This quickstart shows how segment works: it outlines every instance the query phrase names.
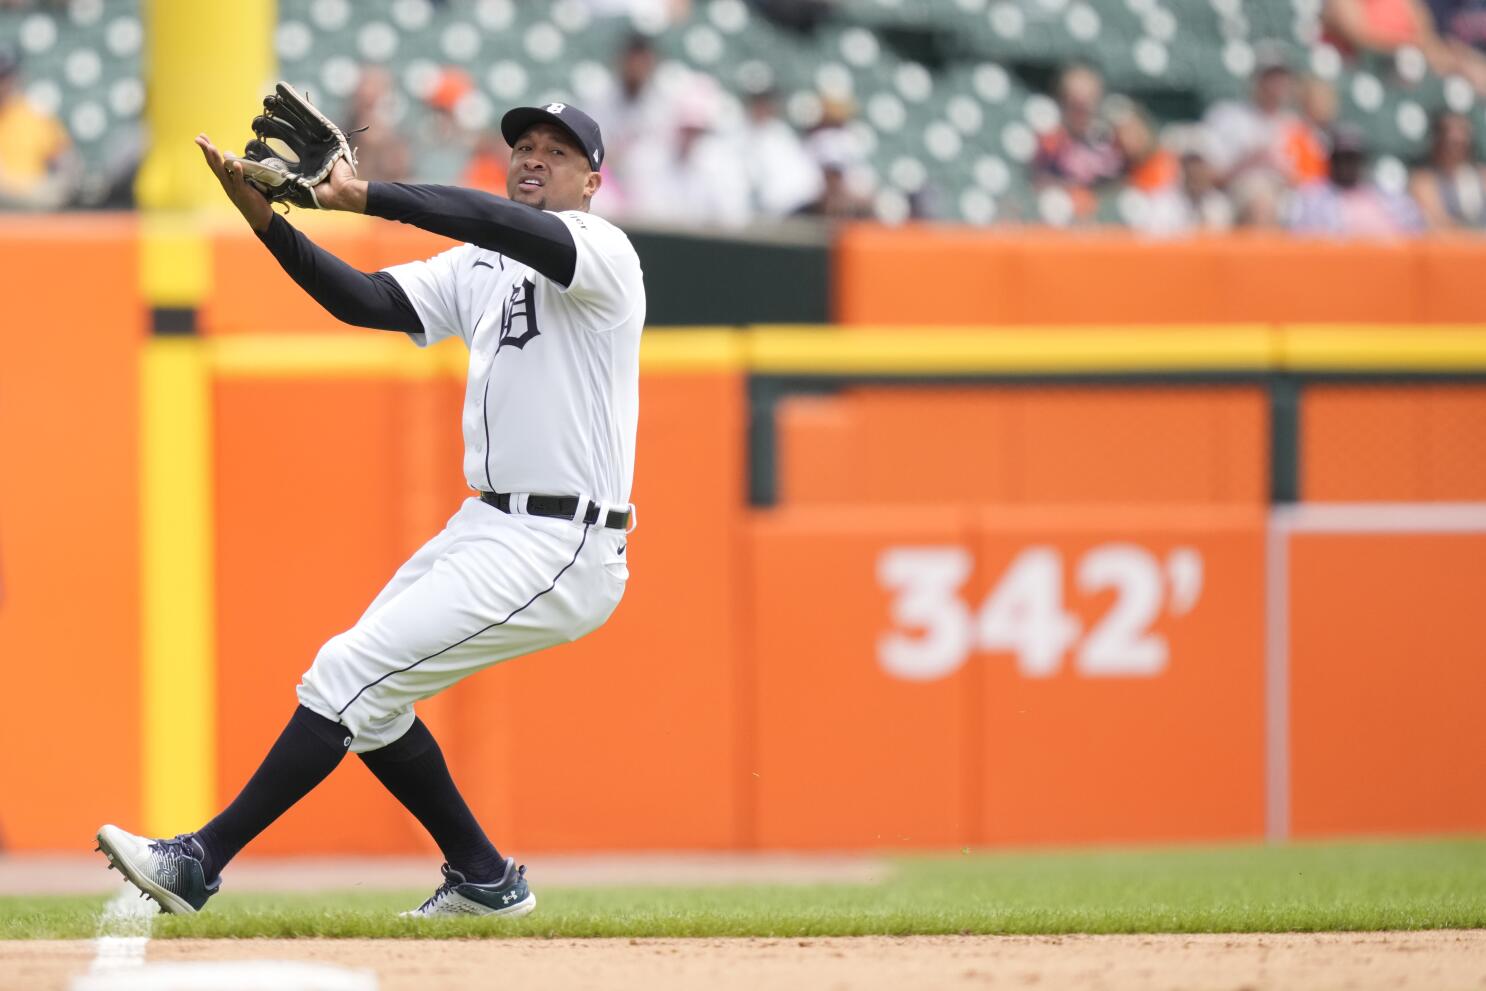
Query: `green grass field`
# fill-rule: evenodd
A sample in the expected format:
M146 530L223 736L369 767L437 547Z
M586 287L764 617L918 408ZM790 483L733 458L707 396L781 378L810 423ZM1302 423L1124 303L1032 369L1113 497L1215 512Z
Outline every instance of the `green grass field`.
M1232 847L1139 852L1001 854L903 858L883 884L787 887L543 889L540 876L532 876L540 907L530 918L493 925L488 921L459 919L431 923L400 920L395 912L416 905L428 891L360 891L307 895L232 894L229 871L225 890L201 916L157 916L153 937L678 937L733 936L786 937L880 934L1015 934L1373 930L1486 927L1486 839L1425 842ZM102 897L0 897L0 939L89 938L97 934Z

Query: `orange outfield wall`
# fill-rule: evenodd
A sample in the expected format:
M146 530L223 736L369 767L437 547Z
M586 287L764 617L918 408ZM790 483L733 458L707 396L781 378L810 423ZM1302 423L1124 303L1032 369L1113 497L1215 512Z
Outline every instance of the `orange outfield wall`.
M1267 401L1258 387L1106 387L1057 388L1020 386L997 388L855 388L834 396L795 396L782 402L778 412L780 499L787 504L961 501L1029 504L1158 503L1260 504L1268 497Z
M979 561L989 589L1030 546L1056 554L1063 566L1065 607L1078 625L1078 635L1054 670L1031 677L1024 663L988 655L981 697L983 744L981 838L988 845L1254 838L1262 833L1264 801L1263 510L1180 507L1141 510L1110 507L1072 511L986 509L979 514Z
M1262 510L1081 508L1059 512L921 505L784 509L759 515L754 523L755 731L754 789L760 846L816 849L1254 838L1264 829ZM989 632L999 611L1002 633Z
M102 821L138 821L141 791L137 753L140 681L138 359L145 324L137 287L136 227L132 218L0 219L0 270L6 274L0 341L0 658L9 702L0 735L0 847L82 849Z
M1481 701L1486 695L1486 635L1482 632L1480 594L1486 583L1486 532L1390 534L1296 534L1290 538L1291 815L1293 835L1304 837L1486 831L1486 722L1481 715Z
M848 326L939 325L1102 325L1252 323L1486 323L1486 299L1479 291L1479 274L1486 265L1486 245L1475 238L1343 243L1260 234L1173 241L1146 240L1122 232L988 231L964 227L853 225L842 230L832 252L835 321ZM234 226L212 234L212 286L199 311L205 335L348 330L309 300L251 235ZM403 225L368 222L366 218L301 214L293 220L320 244L364 271L433 255L454 243Z
M211 285L197 312L200 332L207 336L246 334L365 333L332 317L291 280L257 238L236 224L213 232L209 240ZM405 225L369 221L365 218L300 211L291 221L323 248L360 270L373 271L395 264L428 257L455 246L455 242Z
M754 744L749 762L758 846L771 848L941 847L972 842L976 832L976 687L979 671L963 666L943 677L914 682L888 677L875 661L877 639L886 629L890 598L877 581L878 557L895 544L967 549L974 536L967 510L916 506L912 514L850 507L816 511L783 511L758 515L753 525L750 595L754 627L753 678Z
M602 630L575 643L471 679L461 731L491 784L510 797L509 836L524 849L729 848L747 844L748 823L739 750L749 733L740 686L747 652L742 489L743 390L733 373L643 373L636 489L638 524L628 543L630 586L616 614Z
M1309 385L1303 394L1300 438L1303 499L1325 502L1370 501L1486 501L1486 384L1418 384L1406 385Z
M1161 242L1112 231L1075 233L1028 230L993 234L971 228L855 225L842 232L835 249L834 315L845 325L1144 324L1250 322L1475 323L1486 321L1486 299L1479 291L1479 274L1486 265L1486 246L1478 239L1434 239L1387 243L1337 242L1260 234Z
M669 373L644 376L636 501L641 520L629 546L633 584L611 623L584 641L485 671L418 708L435 730L473 807L501 842L525 849L736 846L746 830L737 771L740 566L742 391L736 374ZM324 640L352 624L400 563L436 532L465 496L458 425L463 383L450 379L228 379L216 386L217 444L219 802L227 802L246 779L295 707L294 686ZM253 852L389 852L427 848L428 839L354 759L265 833Z
M294 686L324 640L351 625L400 563L438 529L459 498L459 384L451 381L410 382L386 379L228 379L218 381L214 392L216 490L218 803L228 802L252 772L295 708ZM413 848L422 837L357 760L347 765L264 835L254 849L263 853L309 850L387 851ZM437 702L430 707L430 724L441 731L448 723ZM422 485L440 490L419 495Z

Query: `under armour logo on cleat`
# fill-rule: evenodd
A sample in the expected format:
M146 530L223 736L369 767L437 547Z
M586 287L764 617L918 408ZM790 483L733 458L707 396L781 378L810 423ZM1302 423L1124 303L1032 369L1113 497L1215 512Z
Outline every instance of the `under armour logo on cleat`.
M502 900L503 904L508 904L516 899L517 894L514 890L502 896Z

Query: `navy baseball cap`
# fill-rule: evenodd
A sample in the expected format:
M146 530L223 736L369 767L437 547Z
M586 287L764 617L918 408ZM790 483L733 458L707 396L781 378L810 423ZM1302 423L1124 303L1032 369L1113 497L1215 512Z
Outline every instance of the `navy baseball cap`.
M584 152L593 170L598 170L602 164L605 152L599 126L593 119L579 109L565 103L555 102L541 107L517 107L506 113L501 122L501 132L508 145L514 147L518 139L532 126L542 123L554 124L567 132Z

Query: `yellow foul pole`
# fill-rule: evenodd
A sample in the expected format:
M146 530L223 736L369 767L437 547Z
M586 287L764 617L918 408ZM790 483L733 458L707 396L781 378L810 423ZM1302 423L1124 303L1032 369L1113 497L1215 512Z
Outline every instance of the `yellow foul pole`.
M146 114L152 143L137 186L140 205L148 209L184 209L220 203L221 193L191 141L197 133L206 132L221 147L240 153L248 134L248 124L274 80L273 33L277 15L273 0L245 2L202 2L198 0L147 0L148 66Z
M152 835L170 835L200 826L216 805L216 706L210 377L204 343L192 336L157 336L164 330L191 332L194 312L210 290L210 227L213 217L227 206L216 181L205 167L192 138L204 131L222 148L241 152L251 118L274 80L273 31L277 16L273 0L222 3L197 0L146 0L148 151L136 187L140 213L140 287L156 319L156 337L147 343L141 364L142 828Z

